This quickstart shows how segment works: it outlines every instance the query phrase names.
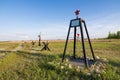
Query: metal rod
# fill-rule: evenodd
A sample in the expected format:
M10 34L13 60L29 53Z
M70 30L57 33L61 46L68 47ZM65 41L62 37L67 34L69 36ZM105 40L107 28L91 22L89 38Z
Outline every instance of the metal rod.
M39 36L38 34L39 39L38 46L41 46L41 31Z
M74 40L73 53L73 57L75 60L76 56L76 27L74 27Z
M65 55L68 42L68 40L70 32L71 27L69 26L68 32L65 45L63 54L62 61L63 63ZM71 25L71 22L70 23Z
M80 20L78 21L80 21L79 25L80 23L80 27L81 37L82 45L84 57L85 65L86 68L88 68L88 64L86 54L84 41L84 37L83 33L82 24L81 18L79 18Z
M88 39L88 40L90 47L92 54L94 61L95 59L95 57L94 52L92 46L90 39L88 32L85 21L81 21L85 24L84 25L86 32Z
M41 46L41 39L39 37L39 42L38 46Z

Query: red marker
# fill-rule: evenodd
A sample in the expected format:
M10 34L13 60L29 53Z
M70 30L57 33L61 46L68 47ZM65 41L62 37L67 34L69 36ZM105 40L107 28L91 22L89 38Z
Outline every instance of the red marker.
M80 11L81 10L76 10L75 12L76 16L79 15Z
M81 34L77 34L78 38L80 35Z

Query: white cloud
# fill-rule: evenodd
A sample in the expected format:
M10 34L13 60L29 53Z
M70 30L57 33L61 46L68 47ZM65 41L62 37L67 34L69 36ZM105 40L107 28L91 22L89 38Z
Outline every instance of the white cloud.
M0 34L0 40L2 41L15 40L29 40L30 38L27 34L15 33L6 33L8 34L2 33L4 34Z
M88 29L90 33L90 35L92 38L96 38L97 37L98 38L107 37L109 31L110 32L115 32L119 30L120 30L120 22L119 24L120 18L120 13L112 13L114 14L110 14L106 16L98 18L94 20L89 20L87 26L88 24Z

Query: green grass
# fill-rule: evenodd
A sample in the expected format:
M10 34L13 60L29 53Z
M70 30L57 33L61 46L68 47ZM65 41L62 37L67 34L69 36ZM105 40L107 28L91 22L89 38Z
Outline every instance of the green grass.
M19 42L0 42L0 49L8 50L12 52L0 52L0 54L6 54L6 56L2 58L0 58L0 80L120 80L120 48L120 40L109 40L111 41L105 40L99 40L101 41L96 41L92 42L93 47L95 54L95 56L99 56L102 60L102 58L106 58L108 61L108 62L105 67L103 65L105 64L100 64L102 65L100 69L101 71L101 73L95 73L97 72L93 69L92 71L92 67L89 71L83 68L80 68L79 70L78 66L71 65L67 62L61 63L61 57L63 53L65 42L61 41L62 42L49 42L49 48L52 50L50 51L40 51L43 46L39 47L37 46L38 44L36 43L32 48L30 42L26 42L23 47L24 48L20 48L20 50L12 51L13 50L18 47L19 47L21 43ZM68 44L68 47L66 52L67 58L72 55L73 51L73 42L70 41ZM82 56L83 56L81 45L81 42L77 42L77 57ZM87 57L91 57L91 54L88 43L86 42ZM94 65L94 67L97 67L97 65ZM87 74L90 73L90 75Z
M16 48L20 43L18 42L0 42L0 50L11 50Z

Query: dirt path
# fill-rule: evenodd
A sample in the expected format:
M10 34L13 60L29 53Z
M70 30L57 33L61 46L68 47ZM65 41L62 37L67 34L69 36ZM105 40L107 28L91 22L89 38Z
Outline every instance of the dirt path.
M22 47L20 43L17 47L12 50L6 50L4 49L0 50L1 54L0 52L0 59L4 58L8 53L15 52L22 49Z

